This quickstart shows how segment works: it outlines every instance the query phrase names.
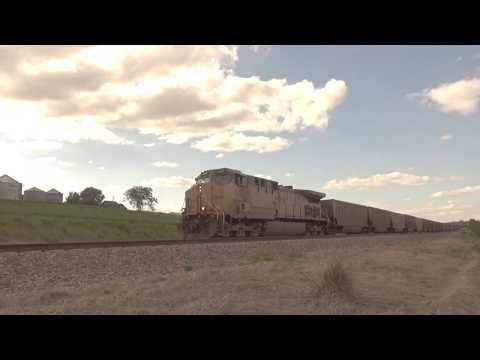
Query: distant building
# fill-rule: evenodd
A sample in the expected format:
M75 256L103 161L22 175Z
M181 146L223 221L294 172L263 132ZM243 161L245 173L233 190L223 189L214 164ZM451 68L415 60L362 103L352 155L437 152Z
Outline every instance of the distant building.
M46 194L46 200L47 202L56 203L63 203L63 194L55 189L50 189Z
M114 201L104 201L101 205L101 207L110 208L115 208L123 210L129 210L122 204L118 203Z
M35 187L25 191L24 194L23 199L26 201L33 201L42 202L47 201L47 193Z
M22 184L14 179L7 175L0 176L0 199L7 200L22 200Z

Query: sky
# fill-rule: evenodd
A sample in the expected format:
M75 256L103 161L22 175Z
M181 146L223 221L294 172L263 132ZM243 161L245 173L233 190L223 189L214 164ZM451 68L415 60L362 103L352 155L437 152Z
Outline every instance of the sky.
M151 186L162 211L180 211L186 190L203 170L228 167L253 175L261 175L285 185L325 192L327 197L374 206L440 221L480 218L480 46L272 46L268 45L216 46L22 46L0 45L0 175L7 174L24 184L24 190L34 186L47 190L55 188L66 194L92 186L101 189L108 200L124 202L123 193L133 185Z

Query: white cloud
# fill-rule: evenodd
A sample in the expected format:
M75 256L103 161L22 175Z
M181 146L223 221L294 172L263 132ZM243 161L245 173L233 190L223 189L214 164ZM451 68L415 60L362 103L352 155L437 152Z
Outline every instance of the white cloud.
M335 189L339 190L356 189L362 189L383 187L389 185L398 185L413 186L422 185L431 181L431 177L427 176L421 176L397 171L383 174L378 174L363 178L354 177L341 180L334 179L329 181L325 184L324 189L328 190Z
M75 165L71 162L63 161L57 161L57 164L62 167L65 167L69 168L74 166Z
M460 203L450 200L446 202L432 202L428 204L424 208L419 208L403 210L400 212L420 217L438 221L451 221L455 219L464 218L469 218L471 213L477 211L472 204Z
M292 177L296 175L293 173L288 172L286 173L285 174L286 177Z
M153 143L148 143L150 144L144 144L144 147L153 147L157 144Z
M479 110L480 100L480 78L472 78L457 81L452 83L445 83L433 88L423 90L421 97L423 103L436 108L440 111L447 113L456 112L463 115L471 114L476 112Z
M13 153L19 155L29 155L41 153L54 151L62 149L63 146L64 145L58 142L48 141L20 141L16 142L0 142L0 154L11 154Z
M159 177L144 181L141 185L157 188L183 188L187 189L195 183L193 179L180 176L172 176L170 177Z
M444 135L439 138L443 141L447 141L452 139L453 137L454 136L450 134L446 134Z
M238 46L36 46L2 46L0 53L0 118L9 120L0 122L0 134L14 141L31 140L70 142L93 140L113 144L132 144L115 131L126 129L156 136L160 139L177 144L195 141L199 145L220 133L230 133L246 137L248 132L263 133L295 132L308 128L324 129L328 127L329 113L344 101L347 93L347 86L344 81L331 79L321 88L306 80L290 84L284 79L262 80L258 77L242 77L235 74L235 65L238 60ZM247 140L236 146L229 146L232 151L276 151L284 146L254 148ZM254 51L261 51L262 47L254 46ZM282 138L270 138L274 142Z
M46 156L31 158L26 158L21 154L13 152L7 157L2 157L1 166L2 172L11 176L23 184L24 190L35 186L47 191L54 187L65 194L68 192L81 187L76 177L67 171L62 166L62 162L51 156Z
M104 171L105 169L105 167L103 166L99 166L101 167L97 167L97 170Z
M450 197L459 196L469 194L480 194L480 185L475 185L477 186L468 186L463 188L447 191L443 191L437 192L431 195L431 197L435 198Z
M220 153L216 155L216 158L221 159L225 156L224 155L223 153Z
M90 165L94 163L93 160L89 160L88 163L89 165L90 163Z
M163 161L161 162L156 162L155 161L154 166L158 167L162 167L175 168L179 166L177 163Z
M200 150L204 152L213 151L231 152L238 151L249 151L261 153L272 152L285 149L291 145L291 142L286 139L279 137L272 138L263 136L248 136L241 133L219 133L198 141L192 144L193 148Z

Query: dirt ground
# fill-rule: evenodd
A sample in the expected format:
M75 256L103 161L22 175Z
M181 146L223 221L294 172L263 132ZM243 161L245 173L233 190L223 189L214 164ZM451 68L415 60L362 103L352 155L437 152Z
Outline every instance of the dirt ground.
M230 244L228 262L219 254L216 262L209 258L202 262L203 251L197 251L198 259L184 262L164 273L137 273L133 276L121 276L110 280L92 281L83 286L68 287L66 282L51 282L50 287L24 287L18 290L14 286L0 288L0 314L480 314L480 254L469 249L464 233L448 233L395 235L341 239L295 240L287 242L269 242L261 247L235 244ZM324 274L333 258L340 262L351 284L351 296L328 296L317 291ZM3 276L4 283L15 284L14 274L8 279ZM219 253L223 245L218 245Z

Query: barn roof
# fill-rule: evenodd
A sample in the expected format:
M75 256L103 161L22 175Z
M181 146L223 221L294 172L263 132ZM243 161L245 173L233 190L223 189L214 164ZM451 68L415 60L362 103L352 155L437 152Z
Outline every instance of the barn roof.
M0 182L8 183L12 183L21 184L18 181L7 175L4 175L0 177Z
M35 187L32 188L24 191L27 192L44 192L44 191Z
M50 194L62 194L62 193L55 189L52 189L47 192Z

